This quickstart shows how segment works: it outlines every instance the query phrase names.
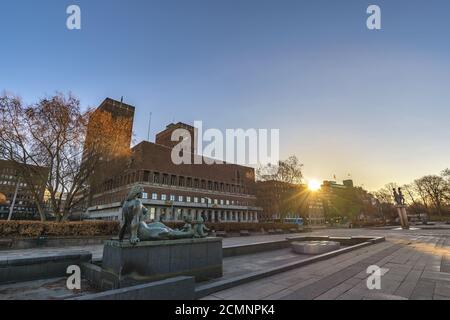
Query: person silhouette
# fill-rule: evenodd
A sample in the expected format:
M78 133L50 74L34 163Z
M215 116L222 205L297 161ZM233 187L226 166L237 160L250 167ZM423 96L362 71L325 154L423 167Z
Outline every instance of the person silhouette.
M393 187L393 192L395 203L398 205L400 205L399 200L399 195L396 189L394 188Z
M405 199L400 187L398 189L398 194L400 205L405 205Z

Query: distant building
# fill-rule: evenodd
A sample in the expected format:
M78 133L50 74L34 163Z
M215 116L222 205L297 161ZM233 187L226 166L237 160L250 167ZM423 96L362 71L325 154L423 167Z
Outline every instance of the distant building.
M156 143L143 141L131 149L125 165L119 169L110 170L106 161L102 168L97 168L96 172L102 172L103 180L98 180L92 185L88 213L91 219L100 219L117 220L121 219L121 206L132 186L137 184L142 186L145 191L143 203L149 210L148 220L180 221L187 215L196 218L204 213L210 222L258 222L258 213L261 209L256 206L255 186L255 173L253 168L232 164L187 164L175 165L171 158L172 149L175 144L171 140L172 132L179 128L187 129L190 133L195 133L195 128L183 123L171 124L163 131L157 134ZM193 143L191 158L202 159L196 152L196 146ZM111 104L119 108L120 103L115 102ZM116 112L113 107L109 112Z
M322 191L328 192L332 192L334 188L335 189L340 189L353 188L353 181L351 180L346 180L342 183L344 184L340 184L335 181L329 181L325 180L322 185L321 188Z
M353 180L349 179L348 180L344 180L343 183L344 186L348 188L352 188L354 187Z
M257 205L263 209L260 219L262 221L272 221L281 219L283 215L288 214L286 212L289 199L293 197L296 193L300 193L298 186L280 181L270 180L272 181L258 181L256 184ZM290 212L292 214L300 216L300 212Z
M326 223L324 206L323 201L322 193L320 191L316 192L312 192L308 198L308 202L307 203L308 207L307 216L308 223L311 225L323 225Z
M353 180L344 180L342 184L339 184L334 181L324 181L322 187L322 195L326 213L338 220L341 218L347 219L353 204L354 208L358 208L359 212L353 213L352 219L357 220L367 220L373 219L380 215L378 211L379 204L374 196L362 188L354 186Z
M332 206L332 199L336 192L336 190L344 190L348 188L353 188L353 181L351 180L347 180L342 183L344 184L340 184L335 181L331 181L325 180L323 183L321 187L321 193L323 202L327 208Z
M16 164L10 161L0 160L0 193L7 199L0 199L5 201L0 201L0 219L7 219L15 194L16 196L13 211L13 219L29 219L38 218L39 214L33 193L33 187L35 189L40 198L41 205L44 201L45 182L39 177L31 178L31 181L26 181L22 178L21 171ZM32 166L27 166L40 173L40 176L46 176L48 172L47 168Z
M261 221L277 221L286 218L305 218L310 225L323 225L325 221L323 206L321 197L318 192L311 192L306 185L300 184L294 184L278 181L270 180L272 181L258 181L256 185L257 205L263 209L261 216Z

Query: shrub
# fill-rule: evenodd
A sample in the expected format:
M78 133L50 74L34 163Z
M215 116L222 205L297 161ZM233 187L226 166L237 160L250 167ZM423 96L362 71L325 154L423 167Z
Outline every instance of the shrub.
M27 221L0 221L0 238L36 238L40 236L51 237L81 237L104 236L114 236L118 235L120 227L119 222L113 221L97 221L65 222L61 223L51 222ZM262 228L266 231L273 229L280 229L287 231L297 226L291 224L273 223L206 223L208 228L218 231L225 231L231 233L237 233L242 230L247 230L251 232L260 232ZM168 227L175 228L180 228L185 224L182 222L164 222Z
M65 222L61 223L51 222L27 221L0 221L0 238L36 238L40 236L53 237L72 237L95 236L108 236L117 235L120 227L118 222L108 221L94 221L72 222Z

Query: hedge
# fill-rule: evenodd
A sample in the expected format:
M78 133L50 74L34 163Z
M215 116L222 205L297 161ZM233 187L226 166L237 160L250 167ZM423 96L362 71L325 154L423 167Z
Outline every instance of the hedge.
M118 222L108 221L94 221L72 222L65 222L61 223L51 222L27 221L0 221L0 238L36 238L40 236L53 237L72 237L107 236L117 235L119 231L120 226Z
M118 235L120 227L119 222L113 221L97 221L65 222L61 223L51 222L27 221L0 221L0 238L36 238L40 236L51 237L72 237L113 236ZM265 232L272 229L280 229L286 231L297 227L295 225L278 223L206 223L207 227L216 231L237 232L244 230L251 232L260 232L263 228ZM172 228L181 228L184 223L180 222L165 222L166 225Z

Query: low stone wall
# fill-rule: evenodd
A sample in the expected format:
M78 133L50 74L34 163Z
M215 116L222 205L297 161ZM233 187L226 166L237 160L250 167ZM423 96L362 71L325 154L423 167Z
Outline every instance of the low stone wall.
M364 242L377 243L385 240L381 237L365 237L361 236L343 237L318 236L314 237L305 236L301 236L299 237L289 237L288 236L287 241L291 242L296 241L333 241L338 242L342 245L347 246L351 246L359 244Z
M77 246L100 245L113 237L109 236L102 236L100 237L70 237L46 238L24 239L0 239L0 250L16 250L38 248L54 247Z
M4 257L0 258L0 284L29 281L34 280L66 276L67 267L71 265L79 265L84 262L88 262L92 260L92 255L90 252L80 251L63 254L48 255L44 257L26 257L8 258Z
M193 277L176 277L160 281L148 283L130 287L107 291L99 293L82 296L70 299L71 300L195 300L195 281Z
M290 242L286 240L277 240L279 241L274 241L254 243L246 245L239 245L224 247L223 250L223 256L225 257L240 256L238 255L252 254L266 251L277 250L287 248L290 246Z

